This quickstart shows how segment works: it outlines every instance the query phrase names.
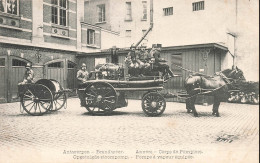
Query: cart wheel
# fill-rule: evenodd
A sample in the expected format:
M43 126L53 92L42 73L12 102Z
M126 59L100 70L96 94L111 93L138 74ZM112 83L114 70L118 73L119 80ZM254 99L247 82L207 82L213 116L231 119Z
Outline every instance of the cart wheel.
M34 116L38 116L42 115L47 112L52 108L53 97L51 92L49 88L43 85L39 84L34 84L29 87L21 97L21 104L24 110L29 114Z
M86 108L91 114L96 115L106 115L111 113L116 107L117 97L116 92L112 85L108 83L102 82L91 83L85 90L84 93L86 101Z
M51 111L57 111L61 109L63 107L64 107L65 104L67 100L67 97L65 92L58 92L60 93L56 93L53 98L53 107Z
M160 94L156 92L151 92L144 95L144 97L142 99L142 108L145 114L149 116L158 116L162 114L165 110L166 106L166 102L163 96Z

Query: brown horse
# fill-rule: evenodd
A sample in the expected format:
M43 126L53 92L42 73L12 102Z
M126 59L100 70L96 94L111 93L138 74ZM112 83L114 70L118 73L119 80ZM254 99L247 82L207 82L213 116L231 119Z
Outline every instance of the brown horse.
M227 69L217 73L213 76L212 77L204 75L199 74L195 74L188 77L185 82L184 85L189 96L186 100L186 108L188 113L193 112L195 117L199 116L195 108L195 104L196 98L199 93L202 93L209 96L214 96L213 112L212 115L214 115L218 117L220 116L218 111L219 107L221 101L225 101L227 100L229 96L228 91L234 82L239 81L245 80L245 78L242 71L236 67L236 68L231 69Z

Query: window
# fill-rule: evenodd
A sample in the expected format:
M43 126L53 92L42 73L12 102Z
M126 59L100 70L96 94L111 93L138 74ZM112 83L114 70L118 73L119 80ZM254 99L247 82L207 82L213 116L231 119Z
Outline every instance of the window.
M131 30L126 30L125 36L127 37L131 37Z
M3 66L5 66L5 58L0 58L0 67Z
M126 2L126 15L125 20L127 21L131 21L132 19L132 15L131 2Z
M14 59L12 61L12 66L26 66L26 62L20 60Z
M11 14L18 15L18 13L19 9L18 11L19 0L0 0L0 11L3 12Z
M48 67L57 68L61 68L62 67L61 62L55 62L50 64L49 63Z
M193 11L205 10L204 9L204 1L199 1L201 2L196 2L192 3Z
M142 1L143 9L143 13L142 20L147 20L147 1Z
M52 7L51 11L52 19L52 23L60 25L67 26L67 0L51 0Z
M105 16L105 5L103 4L101 5L99 5L97 6L98 10L98 22L105 22L106 21Z
M170 8L163 8L164 16L174 15L173 14L173 7L168 7Z
M87 44L90 45L94 45L95 43L95 31L91 29L88 29L87 32Z
M76 66L76 64L72 62L69 61L68 64L68 68L71 69L75 68Z

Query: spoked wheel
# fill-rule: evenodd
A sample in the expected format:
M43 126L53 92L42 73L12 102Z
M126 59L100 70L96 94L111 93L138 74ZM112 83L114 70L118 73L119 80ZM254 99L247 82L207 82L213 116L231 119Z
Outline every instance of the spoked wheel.
M163 96L160 94L156 92L152 92L145 94L142 100L142 108L145 114L149 116L158 116L162 114L165 110L166 106L166 102Z
M55 111L59 110L63 107L64 107L65 104L67 100L67 96L66 96L65 92L58 92L57 94L56 92L53 98L53 106L51 111Z
M91 84L86 88L84 92L86 103L86 108L91 114L96 115L106 115L111 113L116 107L117 97L116 92L112 85L108 83L102 82L97 82Z
M35 116L39 116L44 114L49 111L52 107L53 99L52 93L49 88L43 85L39 84L35 84L29 87L28 88L21 97L21 104L24 110L29 114Z

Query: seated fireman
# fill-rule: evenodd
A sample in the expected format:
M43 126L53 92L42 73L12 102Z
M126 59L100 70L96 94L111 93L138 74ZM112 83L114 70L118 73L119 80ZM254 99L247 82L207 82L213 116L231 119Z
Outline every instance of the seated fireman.
M130 49L131 50L127 55L125 61L125 62L129 69L129 74L135 76L138 72L139 65L136 59L136 48L133 46L131 46Z
M150 67L149 59L149 55L148 51L147 51L145 46L141 46L140 49L141 50L136 53L136 60L139 65L140 70L140 74L143 75L145 70L146 69Z
M22 82L17 85L20 85L34 83L34 73L32 69L32 65L29 63L27 63L25 67L26 69L24 75L23 81Z
M161 44L154 44L153 43L152 48L150 52L150 55L153 56L154 62L154 68L158 68L159 71L163 73L162 76L165 76L167 72L167 75L170 75L170 79L171 77L175 77L174 76L173 72L172 72L167 64L164 64L160 63L165 61L160 58Z

